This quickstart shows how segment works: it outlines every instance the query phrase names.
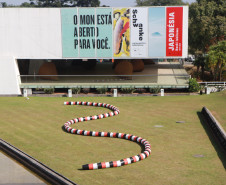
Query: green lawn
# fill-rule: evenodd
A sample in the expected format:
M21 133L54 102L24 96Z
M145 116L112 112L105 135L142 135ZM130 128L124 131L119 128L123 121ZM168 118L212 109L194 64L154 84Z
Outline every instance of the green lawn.
M215 93L210 95L163 97L123 97L115 98L111 97L97 98L64 98L42 97L32 97L28 100L22 97L0 97L0 132L1 138L12 144L73 181L79 184L121 184L126 185L137 184L141 185L152 184L156 185L169 184L177 185L186 184L216 184L225 184L226 178L226 174L224 166L226 166L226 158L221 149L214 140L208 129L204 124L200 111L204 105L211 111L224 128L226 128L226 91L219 93ZM142 137L148 140L152 146L152 153L150 157L142 161L121 167L100 170L86 171L79 170L83 164L106 161L117 160L135 155L141 152L140 146L136 143L129 141L120 139L112 138L90 137L70 134L63 131L62 126L65 122L73 118L92 115L106 112L109 110L103 108L76 106L64 106L63 101L80 101L104 102L117 106L121 111L119 115L109 118L86 122L78 123L75 127L77 128L96 131L107 131L127 133ZM204 158L194 158L196 154L204 155ZM176 123L176 121L185 121L185 123ZM154 125L162 125L163 127L158 128Z

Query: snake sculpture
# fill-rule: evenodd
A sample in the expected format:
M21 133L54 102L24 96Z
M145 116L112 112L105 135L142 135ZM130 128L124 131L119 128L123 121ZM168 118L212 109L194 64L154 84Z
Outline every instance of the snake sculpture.
M69 133L80 135L88 136L101 137L106 137L119 138L133 141L139 143L144 146L144 151L140 154L127 158L116 161L105 162L86 164L82 166L83 171L84 170L91 170L109 168L114 167L118 167L137 162L146 158L151 154L151 146L149 142L147 140L140 137L129 134L110 132L99 132L83 130L75 129L70 127L70 125L80 122L93 120L111 117L120 113L120 110L116 107L112 105L104 103L86 102L64 102L64 105L84 105L89 106L102 107L107 108L113 111L108 113L97 115L85 117L76 118L66 122L64 125L64 129Z

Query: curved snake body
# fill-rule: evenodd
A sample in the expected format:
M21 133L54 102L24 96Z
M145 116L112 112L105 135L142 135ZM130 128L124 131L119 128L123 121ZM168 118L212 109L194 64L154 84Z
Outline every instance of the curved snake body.
M82 130L71 128L70 125L80 122L93 120L111 117L120 113L119 109L115 106L104 103L86 102L64 102L65 105L84 105L89 106L104 107L109 109L113 111L108 113L97 115L85 117L76 118L66 122L64 125L65 130L70 133L74 134L87 136L102 137L108 137L119 138L133 141L139 143L144 146L144 151L140 154L127 158L116 161L105 162L86 164L82 166L83 171L84 170L90 170L107 168L124 166L125 165L137 162L146 158L151 154L151 146L149 142L147 140L140 137L129 134L110 132L99 132Z

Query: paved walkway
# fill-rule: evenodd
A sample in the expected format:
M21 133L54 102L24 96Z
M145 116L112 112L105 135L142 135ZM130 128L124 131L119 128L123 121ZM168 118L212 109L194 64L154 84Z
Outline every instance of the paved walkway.
M180 64L179 62L162 62L157 64L156 63L156 67L160 76L158 77L158 84L162 84L169 85L167 84L174 85L188 85L188 77L180 76L176 76L179 75L188 75L184 68ZM170 74L175 76L161 76L163 74Z
M14 160L8 156L7 157L4 153L0 152L0 185L46 185L46 183L44 182L36 176L31 172L26 169L19 163Z

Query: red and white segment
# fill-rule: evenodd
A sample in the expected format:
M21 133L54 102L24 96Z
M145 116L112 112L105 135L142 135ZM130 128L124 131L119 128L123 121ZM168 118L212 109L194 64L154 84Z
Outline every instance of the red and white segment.
M70 133L74 134L87 136L102 137L108 137L124 139L133 141L142 144L144 147L144 151L140 154L127 158L116 161L104 162L95 163L87 164L83 165L82 168L84 170L91 170L109 168L114 167L118 167L137 162L142 160L148 157L151 153L151 146L149 142L147 140L140 137L129 134L110 132L99 132L83 130L75 129L70 127L70 125L80 122L93 120L100 119L108 117L111 117L120 113L119 109L115 106L104 103L86 102L82 102L76 101L78 102L64 102L64 105L84 105L89 106L104 107L109 109L113 111L108 113L97 115L85 117L76 118L66 122L64 125L65 130Z

